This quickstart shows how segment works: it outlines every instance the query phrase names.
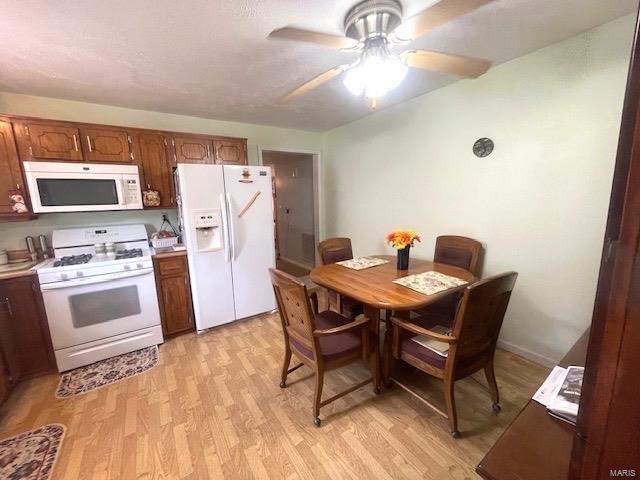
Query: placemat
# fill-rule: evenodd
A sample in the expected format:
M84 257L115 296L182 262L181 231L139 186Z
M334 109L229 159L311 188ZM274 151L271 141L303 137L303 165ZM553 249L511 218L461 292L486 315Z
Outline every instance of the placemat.
M352 269L357 270L361 270L369 268L388 263L389 260L372 257L361 257L352 259L338 262L336 264Z
M411 275L393 281L393 282L406 287L423 294L430 295L452 288L467 284L468 282L461 279L433 271L429 271L423 273Z

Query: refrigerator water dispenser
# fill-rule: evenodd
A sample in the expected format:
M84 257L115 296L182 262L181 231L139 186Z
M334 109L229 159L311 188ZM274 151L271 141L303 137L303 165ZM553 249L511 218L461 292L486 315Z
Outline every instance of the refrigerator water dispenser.
M199 210L193 211L193 222L195 233L196 247L197 251L215 251L223 248L221 209L215 209L213 210Z

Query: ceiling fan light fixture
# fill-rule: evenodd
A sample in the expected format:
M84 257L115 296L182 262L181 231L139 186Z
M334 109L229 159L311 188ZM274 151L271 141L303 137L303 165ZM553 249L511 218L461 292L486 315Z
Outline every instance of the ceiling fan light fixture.
M403 62L397 56L390 54L384 43L383 45L370 48L365 48L361 58L346 73L343 80L344 85L353 95L358 96L364 95L366 98L373 99L382 97L392 90L399 86L406 76L408 69L407 65Z

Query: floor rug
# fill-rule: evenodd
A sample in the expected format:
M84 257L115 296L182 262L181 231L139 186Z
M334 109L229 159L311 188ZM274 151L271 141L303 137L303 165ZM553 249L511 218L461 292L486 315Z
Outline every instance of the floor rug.
M49 478L55 464L61 446L65 431L65 426L58 424L50 424L0 441L0 478L14 480L45 480Z
M63 398L82 394L144 372L156 366L159 359L158 346L153 346L114 357L72 370L63 374L56 392L56 397Z

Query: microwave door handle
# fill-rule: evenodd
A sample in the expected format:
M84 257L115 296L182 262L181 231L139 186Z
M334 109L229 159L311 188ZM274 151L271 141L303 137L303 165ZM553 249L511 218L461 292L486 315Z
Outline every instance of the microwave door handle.
M92 277L86 277L57 283L45 284L40 284L40 289L44 291L49 290L61 289L107 282L109 281L146 275L153 273L153 269L143 269L145 270L140 270L128 272L120 272Z
M227 210L224 194L222 192L219 197L223 227L223 236L224 248L225 260L228 264L230 261L229 229Z

